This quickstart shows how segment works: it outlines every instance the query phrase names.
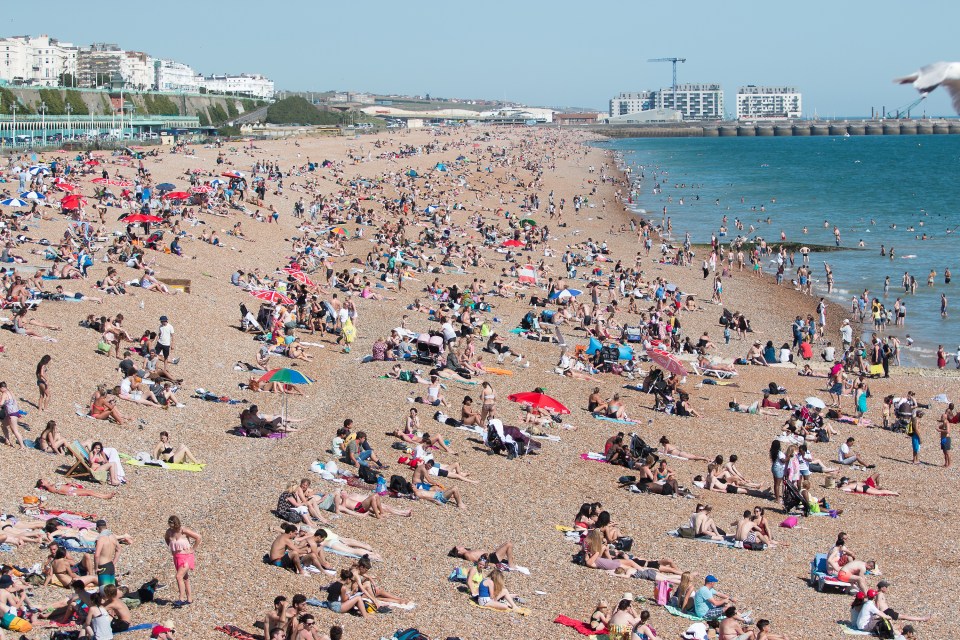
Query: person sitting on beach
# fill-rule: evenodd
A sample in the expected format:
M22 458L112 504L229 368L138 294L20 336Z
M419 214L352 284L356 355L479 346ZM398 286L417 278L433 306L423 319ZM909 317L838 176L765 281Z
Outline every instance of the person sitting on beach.
M848 493L857 493L878 496L900 496L899 492L880 488L880 475L877 473L870 476L863 482L847 480L845 483L842 478L837 487Z
M129 401L133 403L147 406L158 407L158 408L163 406L158 400L151 389L142 385L142 379L137 376L126 376L117 388L117 396L122 399Z
M465 396L462 403L461 412L461 417L460 421L463 426L482 426L480 415L473 406L473 399L469 396Z
M613 397L600 404L593 410L593 414L602 416L610 419L628 421L629 419L619 393L615 393Z
M660 447L660 452L667 455L688 460L697 461L709 462L710 459L683 451L671 444L668 438L664 434L659 441Z
M688 393L681 391L679 393L679 399L674 408L675 415L682 417L693 417L698 418L702 416L698 412L694 410L690 402L690 397Z
M425 476L429 476L459 480L472 484L479 484L479 481L472 479L462 470L461 463L456 462L451 465L442 465L432 458L420 458L423 462L415 467L414 474L413 487L419 482L429 483ZM423 472L418 474L418 470Z
M275 566L300 574L305 573L301 561L301 550L294 540L299 528L292 524L285 522L281 524L281 532L273 541L268 555L269 563Z
M248 436L257 437L264 437L281 429L282 418L279 416L273 416L269 415L261 416L257 405L253 404L243 410L239 416L241 428L245 431Z
M343 461L347 463L358 467L363 466L368 466L371 461L381 469L386 467L381 463L367 441L367 434L363 431L358 431L355 437L347 443L347 447L344 453Z
M51 584L65 588L69 588L74 581L81 581L85 586L96 585L98 580L92 554L80 554L81 562L75 562L58 542L51 542L48 547L49 556L43 570L45 578L42 586L47 586Z
M594 611L591 615L589 622L590 629L595 633L602 633L606 632L609 622L609 606L606 600L600 600L596 606Z
M430 384L429 378L423 376L413 371L404 371L400 364L395 364L389 372L385 376L385 377L405 382L424 384Z
M449 446L441 436L433 436L427 432L420 433L421 426L416 408L409 408L409 414L405 420L403 428L395 430L392 435L394 435L403 441L415 445L423 445L440 449L448 453L456 454Z
M434 467L434 463L431 459L418 465L413 471L411 482L413 486L415 495L419 498L431 501L441 506L448 503L452 499L458 508L465 509L458 490L456 489L435 489L433 484L426 477L429 470Z
M780 410L792 410L797 407L788 396L785 395L777 399L772 399L770 396L770 390L765 389L763 393L763 398L761 402L761 407L766 408L770 408Z
M729 482L721 481L716 475L718 469L716 463L710 463L708 467L706 478L696 477L694 481L703 480L705 490L721 493L730 493L751 494L751 489L738 485L734 479L728 478Z
M764 534L758 524L759 518L749 510L745 510L741 519L730 525L736 528L735 540L741 543L745 546L753 547L753 545L760 545L771 546L776 543Z
M750 348L744 358L748 364L764 366L769 366L769 365L764 356L760 341L755 341Z
M838 462L843 465L853 465L858 464L867 468L873 468L874 465L869 464L864 460L857 453L853 451L853 446L855 442L855 438L851 436L840 447L838 453Z
M478 586L477 591L476 602L480 607L502 610L510 610L519 611L521 610L515 601L512 595L506 588L503 573L497 568L493 568L486 578L482 580Z
M363 599L363 593L359 579L354 569L342 569L339 574L338 580L329 586L327 599L328 607L333 613L348 613L355 610L363 618L368 617Z
M860 560L849 560L837 569L835 574L831 573L831 568L828 564L828 575L841 582L848 583L859 591L865 591L868 589L865 577L870 573L876 570L876 561L870 560L865 562Z
M427 404L431 406L440 406L449 407L442 392L442 386L437 375L431 375L430 379L430 383L425 397L417 397L415 401L423 404Z
M736 600L729 595L719 592L715 589L718 579L712 575L707 575L704 581L704 585L697 590L694 597L694 611L696 616L704 620L716 620L723 616L725 611L731 604L735 604Z
M593 529L587 535L583 542L584 554L584 564L591 568L612 572L618 569L626 569L631 573L640 571L644 568L627 557L623 552L618 551L616 557L612 555L609 546L602 533L597 529Z
M739 486L743 486L749 488L760 488L761 484L751 482L737 469L736 464L739 458L736 454L732 454L727 462L724 464L722 456L717 456L714 461L718 464L722 464L721 479L725 480L730 479L736 482Z
M47 423L43 431L36 442L37 448L44 452L58 454L67 454L67 441L60 435L56 421L50 419Z

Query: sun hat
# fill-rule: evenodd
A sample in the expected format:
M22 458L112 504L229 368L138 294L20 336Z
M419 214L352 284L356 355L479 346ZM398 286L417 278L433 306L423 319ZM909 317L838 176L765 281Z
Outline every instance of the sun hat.
M631 592L627 592L622 595L621 601L623 600L627 600L631 602L631 604L634 600L634 596Z

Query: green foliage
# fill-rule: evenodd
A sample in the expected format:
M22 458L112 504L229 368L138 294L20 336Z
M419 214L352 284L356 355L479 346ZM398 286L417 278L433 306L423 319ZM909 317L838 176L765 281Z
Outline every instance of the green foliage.
M205 110L201 109L197 113L200 125L203 127L207 127L211 125L210 120Z
M59 83L61 87L77 87L77 80L75 76L71 74L67 73L62 73L58 78Z
M65 105L62 96L59 90L49 89L40 89L38 93L41 101L46 104L46 114L51 115L65 115ZM39 112L40 103L38 101L37 108Z
M226 111L218 104L211 104L208 109L210 120L214 125L219 125L227 121L229 118Z
M86 104L83 100L80 92L68 90L65 93L65 102L71 106L73 115L89 115L89 110Z
M303 97L293 96L276 102L268 107L266 121L272 124L330 125L341 124L342 116L335 112L322 112Z
M103 107L103 114L111 114L113 111L113 107L111 102L109 98L106 94L101 94L101 100Z
M180 114L178 106L169 96L147 93L143 95L143 105L147 115L161 115L176 116Z
M242 108L243 106L244 113L248 113L252 111L257 109L258 107L255 101L251 99L242 99L241 102Z
M218 129L218 135L228 137L236 137L241 135L241 130L239 126L234 125L232 126L223 126Z
M240 115L236 105L236 101L232 99L228 99L226 102L226 108L229 119L235 119Z

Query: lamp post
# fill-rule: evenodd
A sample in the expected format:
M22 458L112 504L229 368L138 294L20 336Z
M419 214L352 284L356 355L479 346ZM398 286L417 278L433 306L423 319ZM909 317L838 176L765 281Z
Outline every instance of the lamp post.
M42 119L42 144L45 148L46 144L46 134L45 115L47 107L45 101L41 101L40 106L41 113Z
M17 138L16 113L18 109L18 104L15 100L10 106L10 108L12 115L13 136L12 138L13 142L13 146L16 147L18 142Z
M73 110L72 105L68 102L65 107L67 118L68 130L70 139L73 139L73 134L71 122L71 115Z

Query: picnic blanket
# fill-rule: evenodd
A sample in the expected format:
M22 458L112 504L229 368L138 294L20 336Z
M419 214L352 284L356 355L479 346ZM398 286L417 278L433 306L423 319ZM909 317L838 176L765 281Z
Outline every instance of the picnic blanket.
M676 617L679 617L695 621L703 621L704 619L697 616L695 614L684 612L677 608L670 605L665 605L664 607L667 612Z
M253 635L234 625L223 625L214 627L214 630L219 631L238 640L257 640L257 636Z
M854 628L850 626L848 622L842 621L838 622L838 624L841 628L842 633L846 635L869 636L875 635L871 632L867 631L862 631Z
M525 616L531 613L531 609L524 607L519 607L512 609L499 609L487 606L482 606L470 598L469 603L473 606L477 608L503 613L508 612L513 612L523 616Z
M599 631L595 631L590 627L589 623L565 616L566 615L558 615L553 621L553 622L573 629L582 635L588 636L596 638L597 636L601 635L606 637L607 633L606 629Z

